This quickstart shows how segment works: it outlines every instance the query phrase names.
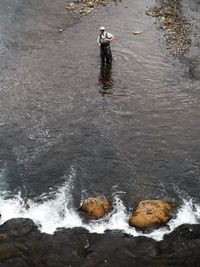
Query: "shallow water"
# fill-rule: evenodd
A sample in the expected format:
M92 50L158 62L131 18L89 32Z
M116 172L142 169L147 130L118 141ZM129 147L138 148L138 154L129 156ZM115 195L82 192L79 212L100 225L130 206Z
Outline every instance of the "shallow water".
M60 226L70 227L83 225L93 231L101 232L106 229L122 229L135 235L139 234L127 227L126 220L130 209L143 199L166 198L174 198L180 207L176 221L171 223L171 229L184 222L197 223L200 217L199 210L200 151L198 147L200 143L200 96L199 92L200 82L189 78L187 64L172 57L166 48L163 33L155 19L145 15L145 11L154 4L154 1L131 1L127 0L109 7L100 7L88 16L69 15L65 10L66 3L61 0L55 4L51 1L19 1L1 3L0 20L1 24L0 35L1 76L0 81L0 121L1 147L0 154L1 180L0 184L2 192L1 203L2 221L14 217L27 216L42 223L42 231L51 232ZM104 195L109 197L117 204L111 219L85 226L75 210L85 197ZM95 43L100 25L105 25L108 30L116 35L116 40L112 44L113 62L109 70L102 70L100 65L99 50ZM141 35L134 35L133 31L142 31ZM154 237L163 235L154 231ZM125 219L119 219L121 213ZM61 27L63 32L59 33Z

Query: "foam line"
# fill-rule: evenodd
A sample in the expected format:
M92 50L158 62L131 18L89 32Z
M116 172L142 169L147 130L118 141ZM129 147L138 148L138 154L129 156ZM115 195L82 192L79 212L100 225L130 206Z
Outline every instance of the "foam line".
M128 221L130 214L127 210L117 192L113 198L113 204L114 208L113 211L102 219L98 220L93 220L88 224L84 223L77 210L73 209L73 198L71 192L73 188L73 180L75 176L75 172L72 169L72 173L70 177L58 190L47 195L42 195L38 202L38 199L32 200L24 200L20 193L12 197L8 197L8 193L3 192L0 197L0 203L1 223L12 218L16 218L20 217L32 219L39 227L42 232L53 234L56 228L63 227L68 228L79 227L83 227L94 233L103 233L107 230L119 230L133 236L145 236L153 238L157 240L162 240L164 234L172 232L175 228L184 223L195 224L199 222L200 216L200 205L193 204L192 200L187 201L183 199L183 204L178 210L176 218L172 219L167 225L167 227L163 227L148 234L144 234L129 226Z

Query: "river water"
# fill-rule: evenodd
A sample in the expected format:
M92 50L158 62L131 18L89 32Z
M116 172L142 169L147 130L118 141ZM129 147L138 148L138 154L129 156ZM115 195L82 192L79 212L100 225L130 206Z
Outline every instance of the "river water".
M1 138L0 163L0 192L0 210L2 215L1 222L14 217L29 217L41 226L42 231L52 233L58 227L62 226L66 227L83 226L91 231L101 233L107 229L119 229L135 236L142 234L127 226L128 215L141 199L174 198L177 203L177 210L167 228L155 231L147 235L158 239L182 223L198 223L200 218L200 196L199 192L200 172L200 92L200 81L191 79L188 73L188 66L185 60L175 59L166 48L164 34L155 18L144 15L146 10L156 4L153 0L132 1L128 0L113 4L109 7L102 6L87 16L66 13L64 0L53 1L28 1L18 0L12 1L1 1L0 18L0 67L1 71L0 84L0 134ZM88 224L84 223L77 211L81 201L89 196L107 196L114 202L114 212L105 219ZM95 42L101 25L117 36L112 45L113 61L111 68L102 69L100 65L99 50ZM141 35L133 35L134 31L142 31ZM58 32L61 27L63 32Z

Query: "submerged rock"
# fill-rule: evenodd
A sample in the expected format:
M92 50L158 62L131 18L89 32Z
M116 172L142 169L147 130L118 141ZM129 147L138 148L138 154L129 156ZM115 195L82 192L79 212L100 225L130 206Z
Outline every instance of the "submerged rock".
M87 214L95 219L98 219L102 217L112 209L111 204L111 202L105 198L87 198L83 203L81 207L81 210L87 213Z
M68 11L75 11L80 5L79 13L83 15L86 15L90 13L97 7L100 5L106 6L114 2L116 3L119 0L75 0L66 7Z
M144 201L141 201L132 216L129 221L130 226L133 226L141 229L145 229L150 227L159 225L167 223L171 218L171 214L173 210L174 204L173 206L173 201L169 200L148 200Z
M87 6L90 8L94 8L94 3L91 1L87 3Z
M66 8L68 11L74 11L77 7L77 5L76 4L72 2L71 4L70 2Z
M90 13L94 8L92 7L87 6L83 7L80 11L80 13L86 15Z
M195 63L190 65L189 68L189 72L191 77L197 80L200 80L200 61L199 63Z

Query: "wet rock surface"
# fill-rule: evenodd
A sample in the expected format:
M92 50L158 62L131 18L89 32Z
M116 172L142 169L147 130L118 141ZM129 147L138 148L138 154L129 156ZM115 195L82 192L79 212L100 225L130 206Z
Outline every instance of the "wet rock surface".
M83 203L81 207L82 212L83 211L90 216L95 219L97 219L101 218L112 209L111 203L108 199L104 198L87 198Z
M200 225L183 225L174 230L171 234L164 236L164 240L159 242L149 238L143 237L132 237L117 231L108 231L103 235L93 234L82 228L66 229L59 229L52 235L48 235L40 232L34 223L29 219L24 219L21 218L9 220L0 227L0 266L5 267L9 267L13 266L18 267L51 267L82 266L86 267L105 266L121 266L126 267L135 265L140 266L191 266L200 266L200 256L199 252L200 240Z
M174 207L173 201L169 200L144 200L146 201L141 201L130 219L129 222L130 225L141 229L145 229L151 227L155 227L155 226L167 223L171 218L172 217L173 205Z

